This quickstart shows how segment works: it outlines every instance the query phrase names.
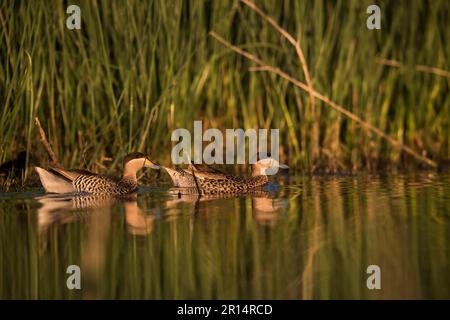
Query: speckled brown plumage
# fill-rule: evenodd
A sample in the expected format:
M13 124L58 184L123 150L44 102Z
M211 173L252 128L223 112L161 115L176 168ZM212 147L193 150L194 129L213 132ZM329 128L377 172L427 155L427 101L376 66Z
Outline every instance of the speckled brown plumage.
M220 171L204 166L199 166L191 165L189 170L177 169L172 169L163 167L171 177L175 187L190 188L196 190L203 194L208 194L212 195L216 194L239 193L245 193L263 187L270 181L266 175L258 175L247 178L243 178L226 174Z
M37 167L36 170L44 187L47 192L56 193L71 193L75 192L82 193L87 193L97 195L123 196L135 192L138 188L137 177L136 175L137 171L144 167L149 167L159 169L159 167L149 160L144 154L138 152L134 152L127 155L124 160L124 168L123 175L121 179L109 177L110 176L96 174L85 170L69 170L58 167L47 170Z
M123 195L128 194L137 190L138 186L137 182L132 181L127 179L120 180L105 176L94 174L86 175L88 174L80 174L76 179L71 182L77 192L85 192L93 194L102 194L119 195Z

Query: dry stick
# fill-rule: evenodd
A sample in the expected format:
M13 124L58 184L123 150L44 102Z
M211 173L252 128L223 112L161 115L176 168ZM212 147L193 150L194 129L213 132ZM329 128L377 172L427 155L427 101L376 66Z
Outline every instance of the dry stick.
M444 77L450 78L450 72L447 71L439 68L427 66L425 65L416 65L415 67L416 71L422 72L425 73L429 73ZM396 60L384 59L385 58L380 58L376 61L380 64L392 67L400 68L404 68L405 66L404 64Z
M267 65L264 63L257 57L244 50L241 49L233 45L214 32L210 32L210 35L223 44L235 52L260 65L260 67L252 68L252 70L263 71L268 71L278 75L303 90L308 92L318 99L349 118L358 123L365 129L374 133L387 141L392 145L401 149L415 158L425 163L434 168L438 167L437 166L436 162L416 152L411 148L392 138L385 133L346 109L330 100L330 99L314 90L312 90L305 84L292 77L288 74L278 68Z
M46 150L51 160L52 165L57 167L61 167L61 165L58 160L53 150L46 137L45 131L43 129L38 118L36 116L35 120L35 124L39 131L40 139L40 141Z
M201 191L196 177L193 166L192 165L191 163L191 170L194 180L196 188L197 194L198 192L199 197L201 197Z
M306 61L305 57L301 48L299 40L297 40L289 33L284 29L271 17L265 13L253 2L249 0L240 0L242 2L256 12L274 28L278 32L291 43L294 48L302 66L303 71L306 81L307 85L310 90L312 113L314 121L314 125L317 126L316 120L315 100L314 95L311 94L313 88L311 79L308 67Z
M191 169L192 174L194 179L196 190L199 195L200 198L201 196L201 191L198 183L197 178L194 172L194 167L192 161L191 162L190 155L185 151L183 151L183 158L185 154L186 155L190 163L189 165Z
M245 4L260 15L260 16L276 29L279 33L289 41L295 49L298 57L302 66L303 71L308 87L313 90L309 71L307 65L306 60L300 45L299 41L297 40L277 23L274 19L263 12L256 4L249 0L240 0ZM315 100L313 95L311 95L312 100L312 104L314 107L314 100Z

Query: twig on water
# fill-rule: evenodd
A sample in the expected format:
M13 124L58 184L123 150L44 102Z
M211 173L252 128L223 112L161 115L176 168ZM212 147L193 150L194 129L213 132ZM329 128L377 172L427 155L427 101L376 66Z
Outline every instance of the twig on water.
M45 131L43 129L38 118L36 116L35 120L35 124L39 131L40 139L40 141L44 147L48 154L51 160L51 165L57 167L62 167L51 146L46 137Z
M196 190L199 196L200 198L201 196L201 190L198 183L197 178L195 174L193 165L191 163L191 171L194 179Z
M183 150L183 157L187 156L186 157L188 162L189 162L189 166L191 169L191 170L195 184L196 190L200 198L201 196L201 190L198 183L197 178L194 171L194 165L189 154L186 150Z

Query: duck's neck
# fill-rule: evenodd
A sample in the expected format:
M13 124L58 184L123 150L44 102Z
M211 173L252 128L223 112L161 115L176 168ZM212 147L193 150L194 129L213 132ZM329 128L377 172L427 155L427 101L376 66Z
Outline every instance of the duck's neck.
M124 174L122 178L122 179L130 182L138 184L137 183L137 181L136 172L133 174Z
M262 186L268 183L269 181L268 177L265 175L251 175L253 176L249 179L252 185L255 186Z
M266 173L265 175L265 170L263 170L263 166L262 168L258 163L252 166L252 173L251 171L252 177L262 176L266 176L267 177Z
M123 180L126 180L137 184L137 175L136 177L137 172L141 167L142 169L142 163L137 162L133 161L130 161L125 165L123 175Z

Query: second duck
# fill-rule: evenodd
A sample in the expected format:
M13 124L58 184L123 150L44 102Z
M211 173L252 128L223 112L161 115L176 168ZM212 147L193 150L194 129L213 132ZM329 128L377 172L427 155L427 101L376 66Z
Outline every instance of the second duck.
M276 167L284 169L288 169L289 167L280 163L273 158L269 157L258 161L252 165L252 176L248 178L244 178L230 175L206 165L190 164L188 169L173 169L161 166L170 176L175 187L188 188L204 194L233 194L250 192L257 189L262 188L268 184L269 180L267 175L269 170Z

